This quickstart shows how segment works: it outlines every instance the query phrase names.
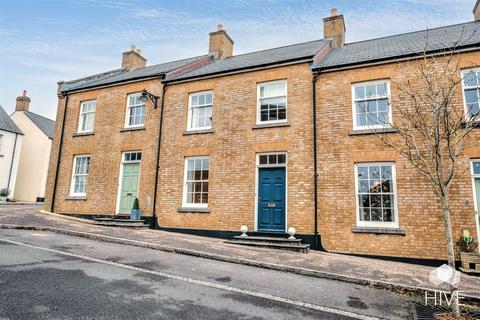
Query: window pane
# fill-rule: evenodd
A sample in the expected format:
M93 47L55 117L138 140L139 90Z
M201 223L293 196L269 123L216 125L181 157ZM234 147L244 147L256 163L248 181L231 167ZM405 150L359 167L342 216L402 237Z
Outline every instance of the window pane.
M269 155L268 158L269 158L268 161L269 164L275 164L277 163L276 159L276 155Z
M259 158L259 164L267 164L268 159L267 155L260 155Z
M277 160L278 158L278 163L281 164L285 164L286 162L286 155L284 154L279 154Z
M472 104L468 104L467 107L467 113L470 118L472 117L476 117L475 121L480 119L478 115L480 111L479 105L478 103L474 103Z
M379 221L379 222L383 221L382 216L382 210L378 208L372 208L371 211L371 221Z
M379 179L380 177L380 167L378 166L370 166L369 169L369 178L372 179Z
M359 202L360 200L359 205L362 207L370 207L370 196L368 195L360 195L359 198Z
M394 220L393 209L387 208L388 209L384 209L383 217L383 221L386 222L394 222Z
M360 179L368 179L368 167L364 166L359 166L357 167L358 177Z
M359 180L358 183L358 192L361 193L368 193L369 191L369 184L368 180Z
M360 208L360 220L363 221L370 221L370 208Z
M370 206L373 207L377 207L375 208L381 207L381 195L375 194L370 196Z
M372 98L376 96L376 85L368 85L365 87L366 91L366 97L368 98Z
M477 86L477 81L478 83L477 77L475 73L476 72L470 71L469 72L465 74L464 79L464 85L467 87L473 87Z
M383 97L387 96L387 85L386 83L382 83L377 85L377 94L378 96Z
M471 89L469 90L465 90L465 99L467 104L470 103L478 103L478 93L477 89Z
M206 94L206 104L212 104L212 95L213 94L210 93Z
M355 99L364 99L365 97L365 87L363 86L358 86L356 87L355 88Z
M476 162L478 161L474 162L473 163L473 171L475 175L479 174L480 176L480 161Z

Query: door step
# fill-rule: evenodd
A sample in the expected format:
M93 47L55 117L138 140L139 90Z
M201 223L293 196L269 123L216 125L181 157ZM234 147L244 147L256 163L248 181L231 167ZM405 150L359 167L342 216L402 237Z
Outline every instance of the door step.
M234 236L234 238L230 240L224 240L225 243L241 245L250 246L269 248L287 250L303 252L308 252L310 245L301 243L302 239L292 239L276 237L271 237L249 236L245 237L239 236Z
M132 220L123 218L119 218L115 217L117 218L95 218L94 220L96 225L109 226L119 227L134 228L148 228L148 224L145 224L145 220Z

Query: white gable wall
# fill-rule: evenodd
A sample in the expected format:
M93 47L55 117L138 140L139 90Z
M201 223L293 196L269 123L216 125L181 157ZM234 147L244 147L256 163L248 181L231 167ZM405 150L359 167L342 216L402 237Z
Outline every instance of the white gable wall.
M22 146L22 135L6 131L0 129L0 133L3 137L3 141L2 146L0 152L0 189L8 188L11 192L8 198L10 199L13 198L13 195L16 184L16 178L18 169L18 165Z
M24 134L22 144L21 154L19 162L15 188L13 198L18 201L35 202L38 197L44 197L47 177L49 159L52 142L23 112L14 112L11 116L11 118Z

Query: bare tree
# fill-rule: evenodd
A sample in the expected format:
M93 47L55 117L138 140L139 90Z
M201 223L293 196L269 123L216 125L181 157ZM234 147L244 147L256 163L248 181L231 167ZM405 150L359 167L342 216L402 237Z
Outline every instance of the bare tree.
M379 114L372 114L367 110L369 122L382 125L390 131L394 128L395 134L385 134L384 130L377 130L377 136L383 144L395 151L417 169L426 179L430 184L438 197L441 208L444 224L448 262L450 267L455 268L455 249L452 229L450 201L452 184L456 178L466 172L469 168L460 165L459 160L463 155L467 138L474 128L479 125L480 115L478 103L467 103L467 111L463 106L462 80L466 83L478 83L478 75L474 72L462 73L459 66L460 58L459 53L455 50L434 56L428 56L425 51L422 58L407 63L407 70L406 81L397 84L400 105L394 106L395 119L392 124L387 120L379 118ZM451 285L450 290L453 295L458 294L457 285ZM460 315L458 306L455 302L452 306L455 314ZM479 142L472 139L472 143Z

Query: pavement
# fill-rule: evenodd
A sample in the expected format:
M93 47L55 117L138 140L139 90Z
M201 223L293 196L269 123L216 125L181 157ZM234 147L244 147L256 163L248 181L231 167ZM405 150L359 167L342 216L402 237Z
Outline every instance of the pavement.
M306 277L300 275L138 247L134 249L128 245L112 243L35 230L0 230L0 319L206 319L368 319L406 319L410 317L410 304L407 297L386 290L355 284L327 279Z
M420 294L424 289L439 290L448 290L447 286L435 286L429 282L429 273L435 268L427 266L347 255L323 252L310 251L308 254L260 248L246 247L224 243L222 239L211 238L149 229L126 229L99 226L87 223L79 223L80 219L66 219L52 215L43 214L38 212L39 206L25 206L5 205L0 207L0 225L45 226L105 237L119 238L138 243L139 247L145 244L182 253L202 253L213 258L218 257L222 260L254 265L319 277L328 278L386 288L390 288L400 292L412 292L416 290ZM459 289L464 295L480 299L480 278L462 273Z

